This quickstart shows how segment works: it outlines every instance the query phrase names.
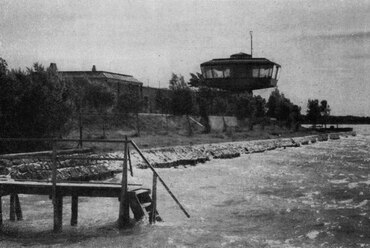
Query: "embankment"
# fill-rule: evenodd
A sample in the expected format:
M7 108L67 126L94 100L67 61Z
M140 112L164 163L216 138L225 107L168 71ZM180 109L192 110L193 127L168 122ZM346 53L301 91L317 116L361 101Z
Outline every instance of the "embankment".
M356 132L345 132L341 133L335 133L314 135L301 137L246 141L206 144L187 146L182 146L168 147L144 150L143 153L153 167L160 168L164 168L191 165L195 165L199 163L203 163L211 159L221 159L238 157L242 154L259 153L280 148L297 147L323 141L340 139L340 137L355 136ZM123 158L123 152L114 152L106 154L84 154L87 160L82 160L68 159L67 155L65 159L57 161L57 179L63 181L78 181L99 180L111 177L122 169L122 161L104 161L94 160L95 157ZM50 180L52 173L52 161L38 158L28 159L10 158L12 159L0 159L0 173L3 175L10 175L11 178L25 180ZM132 150L130 152L132 164L138 168L147 168L147 166L138 153Z

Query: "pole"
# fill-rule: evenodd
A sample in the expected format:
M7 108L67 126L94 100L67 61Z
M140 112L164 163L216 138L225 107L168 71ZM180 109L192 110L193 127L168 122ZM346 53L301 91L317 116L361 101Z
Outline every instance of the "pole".
M3 222L2 206L2 197L0 193L0 230L2 230Z
M124 157L123 168L122 173L121 190L120 205L118 223L118 228L122 228L126 227L129 223L129 201L127 183L127 159L128 149L127 136L125 136Z
M52 231L57 232L61 231L62 227L62 210L63 202L62 196L58 194L56 189L57 171L57 162L56 158L57 154L56 145L56 140L53 140L52 143L52 194L53 207L54 221L54 227Z
M156 171L145 157L142 153L138 147L135 143L135 142L131 140L130 142L134 147L142 158L153 172L157 176L159 180L162 184L173 199L181 209L188 218L190 218L190 216L181 204L174 195L169 188L158 174Z
M251 57L253 57L253 31L250 31L251 43Z
M157 206L157 176L154 172L153 174L153 178L152 191L152 211L150 223L155 223L156 221L156 216L157 210L156 212Z
M83 133L82 118L81 107L80 105L79 118L79 147L82 148L83 146L83 141L82 143L83 136L82 131Z
M132 165L130 151L128 147L128 155L127 153L128 157L128 161L129 163L130 173L131 177L133 177L133 170Z

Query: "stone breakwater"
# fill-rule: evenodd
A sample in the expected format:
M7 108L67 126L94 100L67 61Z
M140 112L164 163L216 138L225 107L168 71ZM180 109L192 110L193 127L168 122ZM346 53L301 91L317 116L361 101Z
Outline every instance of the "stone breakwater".
M297 147L314 143L320 141L335 140L341 137L356 136L355 132L338 133L324 134L290 138L281 138L265 140L244 141L221 143L193 145L194 146L181 146L158 148L145 150L141 151L153 167L160 168L165 168L183 166L189 165L193 166L199 163L203 163L212 159L224 159L238 157L242 154L259 153L280 148ZM68 159L68 155L63 161L58 161L57 166L57 179L63 181L78 181L101 180L111 177L116 173L122 171L122 161L93 160L96 158L123 158L123 152L114 152L106 154L84 154L88 160L80 160ZM51 179L52 169L52 163L50 160L28 159L0 159L0 174L7 175L14 179L40 180ZM148 167L137 152L132 149L130 153L132 164L135 167L144 169Z
M142 151L144 155L153 167L160 168L165 168L190 165L194 165L205 162L212 159L222 159L238 157L242 154L259 153L280 148L297 147L314 143L320 141L335 140L340 139L340 137L356 136L356 132L345 132L341 133L335 133L315 135L300 137L271 139L265 140L243 141L222 143L204 144L188 146L182 146L159 148ZM131 152L131 158L134 165L139 168L149 168L146 164L139 156L136 152ZM116 151L115 156L123 156L123 153L117 152Z

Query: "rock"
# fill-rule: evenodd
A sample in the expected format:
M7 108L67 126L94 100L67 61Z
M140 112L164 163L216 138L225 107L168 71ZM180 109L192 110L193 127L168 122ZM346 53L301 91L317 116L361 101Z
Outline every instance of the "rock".
M10 169L5 166L0 166L0 175L8 175L10 171Z
M11 160L5 159L0 159L0 166L3 167L11 167L13 164Z
M328 139L328 135L326 134L322 134L318 136L318 141L327 141Z
M329 133L329 138L332 140L336 140L340 139L340 138L339 134L335 133L331 133L330 135Z

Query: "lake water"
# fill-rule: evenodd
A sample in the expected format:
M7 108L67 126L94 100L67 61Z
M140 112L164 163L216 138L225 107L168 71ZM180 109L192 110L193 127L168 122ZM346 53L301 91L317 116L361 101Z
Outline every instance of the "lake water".
M161 185L158 186L158 210L165 222L150 225L145 221L129 230L117 231L112 225L117 217L118 202L114 199L95 200L87 199L80 202L79 227L69 227L69 205L65 205L64 234L51 238L50 234L44 231L31 235L28 239L4 238L0 241L10 247L27 244L38 246L54 245L60 247L244 247L369 247L370 241L370 125L354 125L354 130L359 134L355 137L344 137L339 140L330 140L296 148L278 149L263 153L244 155L238 158L225 160L213 160L200 165L179 168L159 169L159 173L190 214L192 218L187 219ZM134 170L135 177L140 178L147 186L151 185L152 175L149 170ZM51 213L48 213L49 222L42 222L49 230L52 226ZM41 233L50 238L34 238ZM25 234L19 231L18 238ZM26 208L24 215L29 216Z

